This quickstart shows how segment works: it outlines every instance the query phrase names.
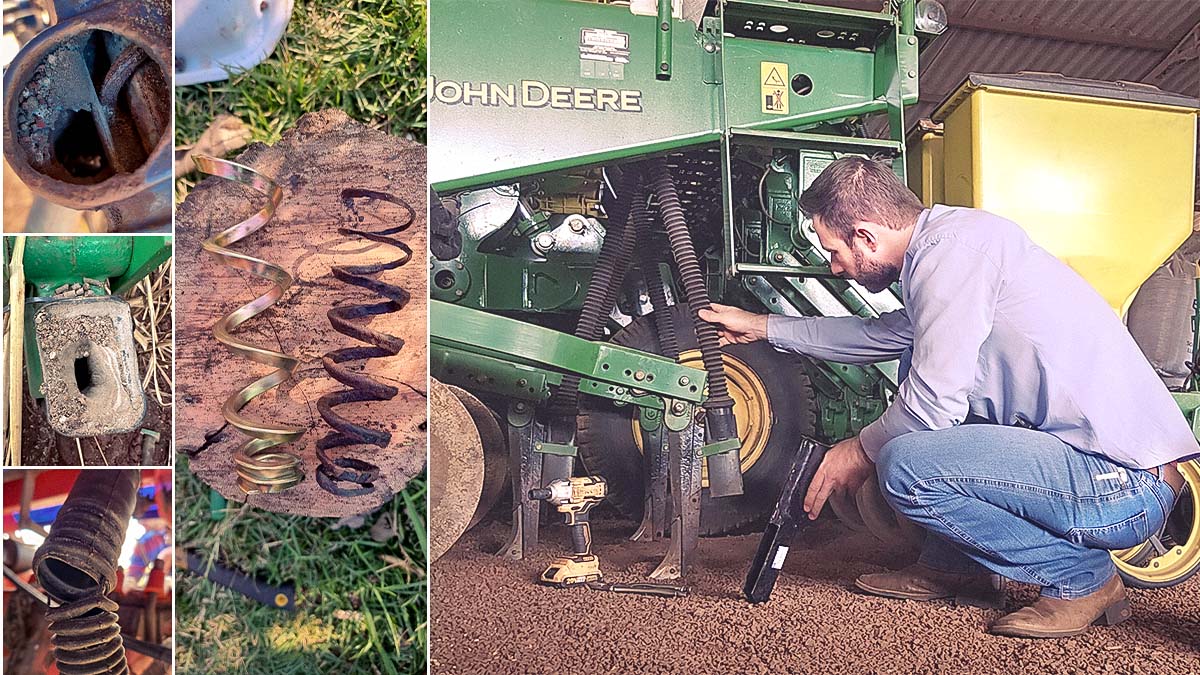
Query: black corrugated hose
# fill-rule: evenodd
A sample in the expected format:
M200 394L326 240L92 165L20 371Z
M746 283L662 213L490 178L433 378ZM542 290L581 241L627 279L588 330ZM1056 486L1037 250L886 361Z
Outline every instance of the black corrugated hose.
M614 183L615 199L607 214L606 231L588 286L574 334L578 338L589 340L597 339L611 310L624 279L636 242L633 229L627 225L632 204L639 189L640 175L633 167L625 167ZM578 409L578 387L581 376L567 373L551 400L550 411L553 416L569 416L573 419Z
M650 186L657 196L671 250L678 268L684 293L695 327L705 370L708 374L709 396L705 404L705 417L707 436L710 443L738 438L732 400L728 393L722 354L717 333L713 326L700 318L699 311L710 307L707 291L675 183L665 159L656 158L646 161L646 171ZM738 452L736 447L708 458L710 492L714 497L733 496L743 493Z
M58 515L47 538L35 554L34 565L40 584L57 605L46 610L59 671L64 675L127 675L129 671L118 621L118 604L108 597L116 585L118 559L134 509L140 478L139 470L81 470Z

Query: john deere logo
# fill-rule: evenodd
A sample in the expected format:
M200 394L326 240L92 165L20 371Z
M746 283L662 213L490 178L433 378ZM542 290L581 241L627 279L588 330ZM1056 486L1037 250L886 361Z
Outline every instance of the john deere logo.
M642 91L634 90L587 87L555 86L536 80L523 80L518 83L477 82L446 80L440 80L431 77L430 88L433 100L446 105L462 105L467 106L541 108L643 113Z

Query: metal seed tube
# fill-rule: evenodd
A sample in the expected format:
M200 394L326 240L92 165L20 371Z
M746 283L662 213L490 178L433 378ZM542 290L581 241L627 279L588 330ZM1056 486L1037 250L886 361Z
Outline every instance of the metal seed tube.
M299 457L286 451L270 449L299 439L307 429L250 419L242 415L241 410L254 398L274 388L291 377L299 362L297 358L238 340L232 334L237 327L260 314L277 302L293 282L292 276L280 266L226 248L260 230L273 216L282 198L282 191L274 182L250 168L236 163L205 156L194 156L193 160L202 173L241 183L267 196L269 200L257 213L204 241L202 247L216 256L221 263L242 270L271 281L274 285L265 293L216 322L213 328L214 336L234 354L276 369L229 396L221 411L229 423L250 437L234 454L239 486L247 493L279 492L294 486L303 480L304 475Z

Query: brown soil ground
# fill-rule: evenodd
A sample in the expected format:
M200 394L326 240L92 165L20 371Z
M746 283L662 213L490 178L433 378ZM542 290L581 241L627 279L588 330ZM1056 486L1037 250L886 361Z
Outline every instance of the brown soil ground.
M533 580L567 543L564 526L543 527L543 546L527 560L512 564L492 555L508 538L507 523L484 523L467 533L431 570L431 673L440 673L920 673L1200 673L1200 577L1165 591L1130 591L1134 617L1113 628L1096 628L1077 638L1044 641L990 636L985 629L1003 612L942 603L922 603L869 597L853 590L853 580L860 574L902 566L909 561L867 537L845 531L836 521L821 520L792 549L770 602L754 607L742 599L740 590L759 538L754 535L701 540L697 565L687 580L689 597L670 599L538 586ZM625 541L633 524L607 521L594 530L595 548L608 581L643 581L660 559L665 542L636 543ZM1010 585L1007 612L1034 600L1035 587Z

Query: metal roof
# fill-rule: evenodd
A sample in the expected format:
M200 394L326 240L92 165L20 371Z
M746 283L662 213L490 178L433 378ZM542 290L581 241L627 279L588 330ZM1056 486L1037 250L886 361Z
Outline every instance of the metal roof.
M1196 0L941 0L947 11L949 28L921 53L920 102L906 114L911 124L928 115L971 73L1014 73L1020 71L1056 72L1071 77L1110 81L1125 81L1152 84L1165 90L1200 99L1200 3ZM819 0L815 3L876 11L887 5L887 0Z

